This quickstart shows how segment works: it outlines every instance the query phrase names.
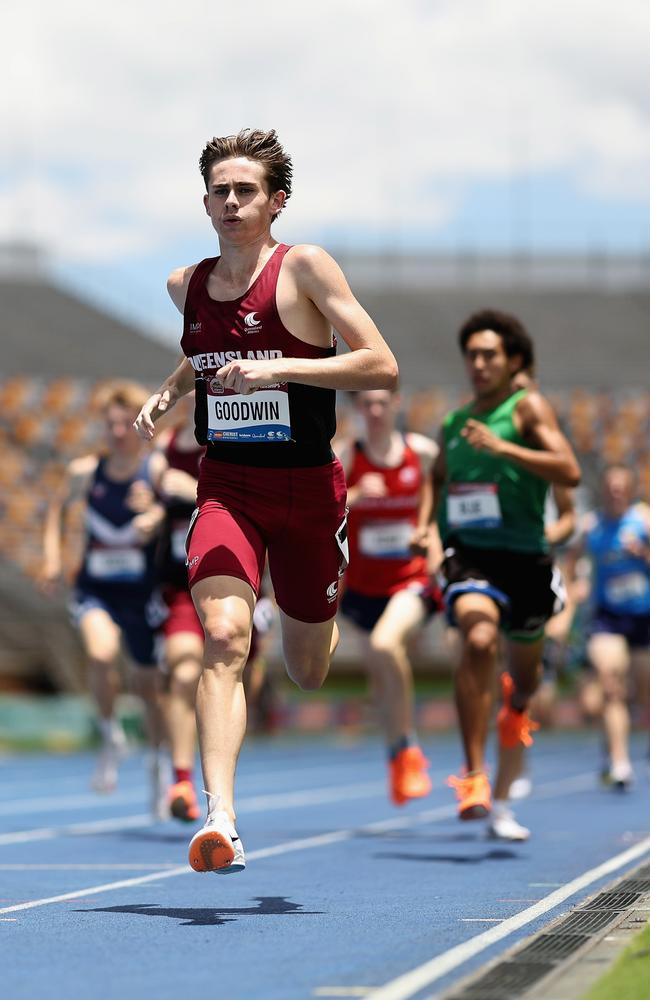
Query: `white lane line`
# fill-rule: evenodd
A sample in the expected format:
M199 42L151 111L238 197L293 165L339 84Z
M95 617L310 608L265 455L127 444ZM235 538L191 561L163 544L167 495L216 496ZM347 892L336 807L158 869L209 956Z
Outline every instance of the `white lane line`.
M530 907L503 921L496 927L490 929L436 957L369 993L370 1000L408 1000L490 946L547 913L573 895L588 886L650 852L650 836L643 841L584 873Z
M374 782L363 784L272 795L244 797L238 801L238 813L279 810L289 807L297 807L336 802L359 798L370 798L383 793L384 783ZM0 834L0 846L54 839L61 836L78 835L89 835L105 832L116 832L151 825L152 819L147 813L133 816L72 824L56 827L45 827ZM590 772L540 785L534 792L532 799L553 797L592 787L594 775ZM444 807L443 817L455 815L454 806Z
M248 860L261 859L280 854L292 853L296 851L312 849L346 841L354 837L394 830L394 831L450 818L456 814L456 806L447 805L408 816L393 817L359 827L350 828L312 837L293 840L248 853ZM188 866L180 866L169 870L141 877L94 887L0 909L0 914L41 906L134 885L138 885L189 873L193 870ZM100 821L99 823L77 824L66 829L75 832L96 832L99 826L106 830L109 821ZM128 822L131 826L145 825L142 821L150 822L149 817L128 817L121 821L122 827ZM618 857L635 856L643 852L641 843ZM523 915L520 914L503 922L497 930L511 924ZM39 832L55 836L59 835L60 831L53 829ZM532 907L523 913L535 911L546 901L542 900L536 907ZM587 777L578 775L566 781L571 782ZM611 861L600 867L607 868ZM549 784L557 788L557 783L553 782ZM540 786L540 792L548 786ZM551 900L557 893L546 898ZM560 796L569 792L561 791ZM650 850L650 837L647 841ZM529 919L534 919L536 912ZM596 875L591 879L600 877Z
M311 837L292 840L247 853L248 860L255 860L322 847L348 840L357 836L392 829L396 830L445 817L455 812L454 807L443 807L438 809L430 810L408 817L385 820L359 827L345 829ZM0 908L0 914L22 911L59 902L64 902L115 890L149 883L190 873L195 874L188 865L184 865L140 877L109 883L41 899L35 900Z
M384 794L384 784L379 782L352 785L285 793L246 797L239 800L237 813L251 813L302 807L345 801L377 797ZM109 832L149 825L153 822L149 814L140 814L135 816L79 823L58 827L46 827L0 834L0 846L11 844L53 839L60 836Z
M139 791L128 793L119 793L108 795L92 794L88 793L65 796L51 796L0 803L0 816L7 816L50 811L66 811L80 808L89 809L105 808L114 805L133 804L138 803L142 804L146 797L146 791L143 786Z
M157 864L137 863L77 864L56 864L0 864L0 871L97 871L110 870L161 871L178 867L171 863L161 863Z
M0 846L12 844L55 839L60 836L75 835L89 835L105 832L116 832L121 830L146 827L152 824L151 814L145 813L125 817L80 823L57 827L48 827L10 833L0 834Z

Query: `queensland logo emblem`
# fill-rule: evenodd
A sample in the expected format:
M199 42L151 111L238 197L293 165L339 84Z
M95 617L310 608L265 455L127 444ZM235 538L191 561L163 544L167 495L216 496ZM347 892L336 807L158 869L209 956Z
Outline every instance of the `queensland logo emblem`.
M328 603L332 603L337 598L338 588L338 581L334 581L327 587L326 594L327 599Z
M261 321L257 317L257 312L250 312L245 316L243 321L246 328L246 332L251 333L259 331L262 325Z
M211 395L223 394L224 390L223 386L217 377L211 379L209 384L210 388Z

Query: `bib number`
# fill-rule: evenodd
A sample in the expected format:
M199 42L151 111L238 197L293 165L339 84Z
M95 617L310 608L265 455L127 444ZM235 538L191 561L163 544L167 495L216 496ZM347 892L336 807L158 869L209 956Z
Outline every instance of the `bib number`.
M401 559L410 557L410 542L413 531L413 525L409 522L393 522L391 523L377 523L364 526L359 530L359 547L361 554L370 558Z
M447 518L450 528L467 528L494 529L502 526L502 518L497 485L490 483L452 483L449 487L447 502Z
M90 551L87 558L87 571L90 576L99 580L110 581L134 581L143 577L146 569L145 553L137 548L110 548Z
M628 601L644 597L648 594L649 584L648 578L643 573L633 572L610 578L605 585L605 596L610 605L621 605Z
M287 383L261 389L249 395L239 394L229 389L222 389L216 379L209 385L207 397L208 425L207 438L212 441L277 443L291 441L291 426Z

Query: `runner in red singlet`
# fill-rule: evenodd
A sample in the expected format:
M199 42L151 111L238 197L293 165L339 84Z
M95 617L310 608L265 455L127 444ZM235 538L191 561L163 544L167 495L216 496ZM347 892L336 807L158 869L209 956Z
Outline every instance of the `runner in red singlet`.
M166 717L173 770L173 782L167 795L171 816L190 823L201 816L193 775L196 738L195 708L197 687L202 668L204 636L202 624L193 603L188 582L185 543L192 514L195 508L200 464L206 448L197 444L194 433L192 394L180 400L179 424L156 440L166 463L159 473L157 485L166 513L159 554L157 575L162 597L168 612L161 628L164 643L162 653L163 667L167 676ZM255 668L257 694L264 681L264 663L257 655L261 635L268 633L273 623L273 611L271 601L265 597L256 604L246 677L250 684L251 671Z
M188 540L188 567L193 599L205 631L204 667L198 689L197 716L204 782L208 797L208 821L190 842L189 863L198 871L240 872L245 866L243 849L234 825L234 774L247 720L242 675L250 641L253 609L266 554L280 614L286 667L293 680L307 690L322 685L339 635L334 621L339 582L346 555L344 474L329 445L335 429L335 389L394 388L398 374L395 359L369 316L357 302L337 264L320 247L279 245L270 228L291 193L292 164L274 132L248 131L210 141L199 158L206 189L204 205L219 238L221 255L171 273L169 293L185 319L181 345L186 357L144 406L134 426L144 438L153 437L155 420L195 386L197 441L208 444L199 479L197 515ZM337 358L333 327L351 350Z
M344 442L339 452L348 483L350 565L340 611L358 628L363 661L373 682L388 749L390 797L397 806L426 795L432 790L426 761L415 736L413 713L413 676L408 654L408 641L440 605L431 588L427 560L432 502L431 469L438 449L436 443L420 434L401 434L396 428L400 397L386 390L360 391L356 401L365 424L363 440Z
M161 629L163 639L162 662L167 679L166 712L174 782L168 791L170 813L180 820L193 821L201 816L193 779L196 737L195 709L196 691L202 667L203 651L203 628L192 601L187 576L185 541L191 517L195 506L200 462L205 452L205 447L197 444L194 436L192 400L188 396L182 401L183 411L178 426L166 433L157 443L165 458L165 465L157 485L164 504L166 516L158 563L158 581L168 613Z

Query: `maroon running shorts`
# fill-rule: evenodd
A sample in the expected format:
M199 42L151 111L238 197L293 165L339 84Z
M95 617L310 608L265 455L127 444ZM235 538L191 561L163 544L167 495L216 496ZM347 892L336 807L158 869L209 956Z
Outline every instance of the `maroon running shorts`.
M267 554L277 604L286 615L299 621L315 623L330 620L337 611L339 579L347 563L346 508L346 487L343 469L337 458L325 466L302 468L262 468L225 463L205 458L201 466L198 488L198 511L191 525L187 545L190 588L200 580L215 576L231 576L247 582L257 596Z

